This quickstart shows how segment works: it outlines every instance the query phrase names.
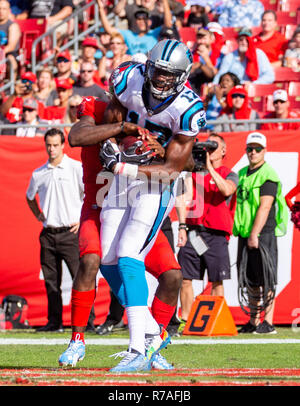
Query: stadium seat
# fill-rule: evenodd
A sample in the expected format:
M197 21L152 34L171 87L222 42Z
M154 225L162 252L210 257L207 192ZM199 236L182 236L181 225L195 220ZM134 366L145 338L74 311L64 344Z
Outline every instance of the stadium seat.
M292 68L284 67L277 67L279 68L274 68L275 76L275 82L287 82L296 81L294 82L300 81L300 72L296 72L291 69Z
M290 109L295 110L300 110L300 96L290 96L289 99L290 105Z
M179 30L179 34L182 41L183 42L190 48L192 44L194 44L196 41L196 30L192 27L181 27Z
M258 96L254 97L249 97L249 100L251 108L258 112L260 116L261 115L264 113L265 113L265 97L261 96Z
M280 1L276 0L261 0L261 2L264 6L264 9L267 10L272 10L277 11L278 9L278 2Z
M288 92L289 96L300 96L300 82L295 82L291 81L289 84L288 88Z
M297 24L297 12L295 11L289 11L291 12L285 11L277 11L277 22L279 26L285 26L288 24L298 25Z
M25 66L31 63L31 52L34 41L40 36L46 32L46 19L28 19L26 20L16 20L20 27L21 33L20 49L22 49L22 54L21 66ZM36 51L36 56L38 61L41 57L42 53L42 47L41 42Z
M248 93L248 96L252 98L257 97L265 97L269 95L272 95L275 90L282 89L287 89L287 87L286 83L281 82L283 83L263 84L252 84L254 83L249 84L247 89Z

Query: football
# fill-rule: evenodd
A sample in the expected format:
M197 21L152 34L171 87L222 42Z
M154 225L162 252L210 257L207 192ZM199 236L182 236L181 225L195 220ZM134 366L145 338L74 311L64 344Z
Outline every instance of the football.
M123 151L125 151L135 143L137 142L141 142L134 136L127 136L120 139L120 146Z

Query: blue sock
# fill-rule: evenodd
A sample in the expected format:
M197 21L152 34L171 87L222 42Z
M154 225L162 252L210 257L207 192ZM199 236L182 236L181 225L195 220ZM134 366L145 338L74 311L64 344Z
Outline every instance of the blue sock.
M145 267L144 262L128 257L119 258L118 264L120 277L122 278L124 286L126 303L126 307L131 306L147 306L148 296L148 287L146 278L145 273Z
M117 298L119 302L122 306L125 306L125 294L124 285L119 273L118 265L116 264L114 265L100 265L100 270L104 278L105 278L114 294Z

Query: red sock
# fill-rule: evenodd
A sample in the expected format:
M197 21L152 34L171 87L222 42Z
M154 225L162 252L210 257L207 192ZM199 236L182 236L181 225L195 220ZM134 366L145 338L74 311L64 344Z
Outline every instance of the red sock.
M152 309L151 307L153 317L157 322L158 324L162 324L164 328L168 328L167 327L175 311L176 307L177 306L172 306L166 303L161 301L157 296L155 296L152 303Z
M72 332L72 335L71 340L76 341L82 341L83 343L85 342L84 339L84 332Z
M71 304L72 305L71 312L71 325L75 327L84 327L87 325L91 309L95 299L96 293L96 289L88 291L79 291L72 289L72 293Z

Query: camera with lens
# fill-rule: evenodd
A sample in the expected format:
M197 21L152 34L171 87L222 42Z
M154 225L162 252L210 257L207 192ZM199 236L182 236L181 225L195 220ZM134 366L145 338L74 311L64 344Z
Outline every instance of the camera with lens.
M194 145L192 150L192 154L195 164L193 171L193 172L202 171L206 168L206 156L207 152L210 153L214 151L218 148L218 144L216 141L208 140L203 142L196 141Z
M22 83L25 87L26 92L28 92L32 91L32 82L28 80L24 79L21 81Z

